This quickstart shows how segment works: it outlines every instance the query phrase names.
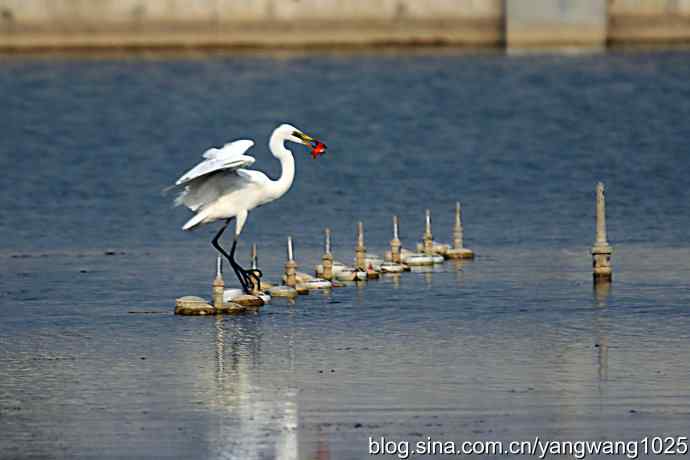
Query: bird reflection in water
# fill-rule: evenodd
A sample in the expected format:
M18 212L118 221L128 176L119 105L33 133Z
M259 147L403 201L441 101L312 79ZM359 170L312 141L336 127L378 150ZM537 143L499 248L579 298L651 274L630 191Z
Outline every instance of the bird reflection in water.
M299 425L297 391L293 387L279 392L274 388L257 384L254 377L255 370L261 367L261 346L262 334L259 325L248 317L226 318L218 315L215 320L215 362L214 389L209 389L216 397L208 399L218 417L208 431L209 448L221 458L256 460L264 458L274 458L284 460L295 460L299 458L298 429ZM293 369L295 359L295 338L291 335L286 341L287 367Z
M315 460L330 460L330 451L327 434L324 433L319 430L317 447L316 448L315 455L308 458L312 458Z

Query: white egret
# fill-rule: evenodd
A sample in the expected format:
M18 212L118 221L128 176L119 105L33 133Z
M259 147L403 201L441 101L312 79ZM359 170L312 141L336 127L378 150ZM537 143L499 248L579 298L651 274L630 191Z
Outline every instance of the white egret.
M185 187L175 200L175 205L184 205L196 214L183 225L182 230L193 230L199 226L221 220L226 220L213 239L212 244L228 261L235 272L245 292L249 293L252 287L260 288L261 271L256 269L245 270L235 261L234 256L237 243L249 211L279 198L287 192L294 180L295 168L293 154L284 146L285 140L310 146L313 159L325 152L326 146L321 142L307 135L290 124L282 124L273 131L269 143L270 152L280 161L282 170L278 180L272 180L260 171L245 169L255 162L254 158L244 153L255 144L252 140L242 139L227 144L221 148L212 148L203 153L204 160L180 177L173 187ZM231 250L228 254L217 242L233 218L235 219L235 232Z

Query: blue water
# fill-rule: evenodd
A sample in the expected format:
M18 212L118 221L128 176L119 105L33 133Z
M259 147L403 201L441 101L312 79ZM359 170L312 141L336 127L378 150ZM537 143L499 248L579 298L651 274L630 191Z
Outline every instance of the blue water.
M85 59L4 58L0 63L0 374L0 458L220 458L255 459L367 458L367 437L384 435L398 440L533 439L633 439L652 434L687 434L690 418L690 155L690 55L685 52L526 56L427 54L288 55ZM176 296L209 294L215 259L209 243L215 226L186 234L179 229L190 215L160 191L196 162L205 149L243 136L257 140L255 167L277 177L280 166L265 147L272 128L285 120L328 143L328 154L316 161L297 146L297 179L287 196L250 214L239 249L246 261L249 243L256 241L265 278L276 280L282 271L286 235L294 236L299 269L310 271L320 258L322 227L332 227L336 259L349 262L353 254L355 223L364 221L368 251L382 254L391 236L390 215L400 214L403 245L412 248L423 232L424 209L432 208L435 240L450 240L455 200L462 201L466 244L479 255L474 261L304 297L293 304L277 301L253 316L187 319L170 315ZM614 284L592 290L590 247L594 238L594 185L600 180L606 183L609 239L614 248Z

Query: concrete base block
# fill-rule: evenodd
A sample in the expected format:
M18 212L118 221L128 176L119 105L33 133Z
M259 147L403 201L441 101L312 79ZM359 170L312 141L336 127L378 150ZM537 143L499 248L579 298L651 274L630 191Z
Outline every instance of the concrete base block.
M255 310L255 308L245 306L232 302L225 302L222 307L216 309L215 314L228 314L232 315L246 313L246 312Z
M315 278L299 284L311 290L322 289L329 289L332 287L332 283L330 281L319 278Z
M211 315L215 313L215 308L209 304L202 298L195 296L186 296L176 299L175 315L189 315L198 316Z
M343 270L336 273L336 279L340 281L363 281L367 279L367 272L363 271L359 271L354 269L348 270Z
M375 270L371 267L371 266L367 269L366 274L367 279L376 279L380 278L380 272Z
M261 284L261 289L262 291L266 291L271 288L275 286L275 284L267 281L263 281L263 279L260 284Z
M449 249L449 246L450 245L436 242L433 242L432 247L432 253L438 255L445 256L445 255ZM425 243L421 242L416 245L417 252L421 253L424 252L424 244Z
M473 251L467 248L461 248L457 249L451 248L446 252L445 257L448 259L473 259L475 255Z
M404 255L403 261L406 265L411 266L428 266L443 263L444 257L437 255L429 255L421 253L413 253Z
M381 272L384 273L400 273L404 271L405 271L405 266L401 265L403 264L398 264L390 262L386 262L381 265Z
M380 271L380 266L383 262L384 264L384 259L376 255L371 254L367 254L365 261L366 266L372 268L376 271Z
M310 292L310 288L305 284L297 284L295 287L297 294L302 295L308 295Z
M264 300L260 297L255 295L244 294L232 298L232 302L236 304L246 307L250 307L257 308L262 306L265 304Z
M280 297L293 298L297 297L298 293L296 289L285 285L281 285L279 286L275 286L269 289L268 292L272 297Z

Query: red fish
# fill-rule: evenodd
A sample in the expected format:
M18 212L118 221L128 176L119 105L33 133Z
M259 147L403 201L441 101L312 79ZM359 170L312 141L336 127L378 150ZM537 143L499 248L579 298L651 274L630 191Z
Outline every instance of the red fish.
M321 142L316 142L311 151L311 155L313 159L315 159L319 156L324 154L326 150L326 145Z

